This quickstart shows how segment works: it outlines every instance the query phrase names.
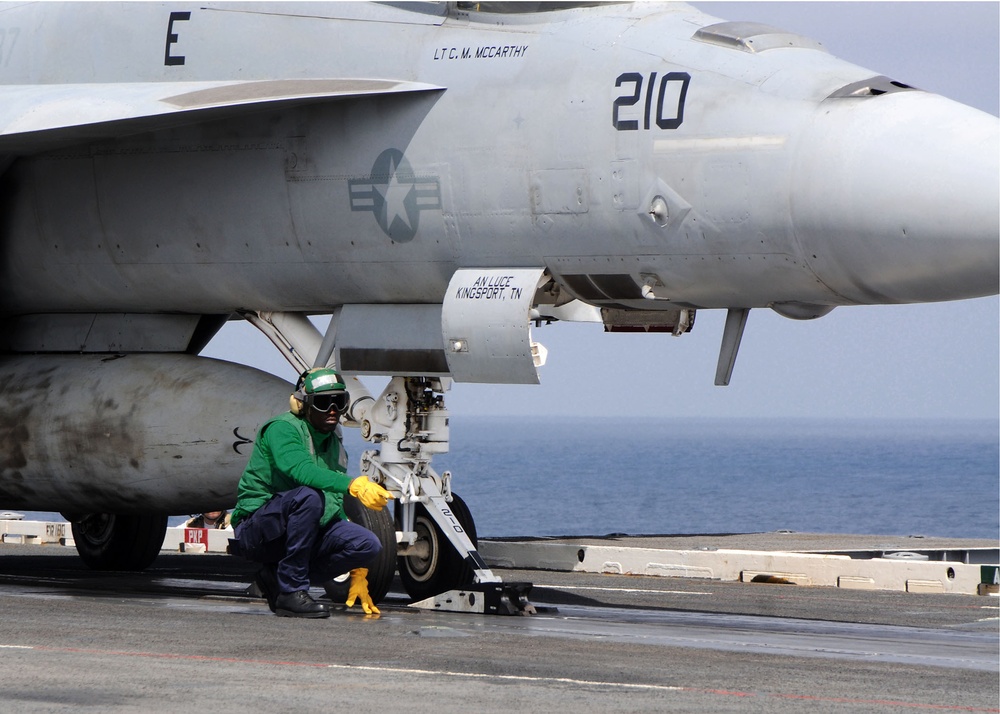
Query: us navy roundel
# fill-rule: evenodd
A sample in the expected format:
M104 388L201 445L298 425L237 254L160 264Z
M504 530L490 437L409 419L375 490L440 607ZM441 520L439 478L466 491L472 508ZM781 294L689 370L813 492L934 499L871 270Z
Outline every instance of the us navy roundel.
M394 147L382 152L376 159L369 177L349 180L349 190L351 211L371 211L381 229L395 242L408 242L414 238L418 228L421 210L441 209L440 186L437 176L416 176L402 152Z

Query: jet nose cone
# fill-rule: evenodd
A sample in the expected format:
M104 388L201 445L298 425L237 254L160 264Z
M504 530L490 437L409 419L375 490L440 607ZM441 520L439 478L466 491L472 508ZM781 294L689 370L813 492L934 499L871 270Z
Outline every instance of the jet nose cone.
M972 298L1000 292L1000 119L938 96L912 90L880 96L830 99L823 103L798 148L792 198L793 229L808 262L821 281L846 298L863 304L922 302Z

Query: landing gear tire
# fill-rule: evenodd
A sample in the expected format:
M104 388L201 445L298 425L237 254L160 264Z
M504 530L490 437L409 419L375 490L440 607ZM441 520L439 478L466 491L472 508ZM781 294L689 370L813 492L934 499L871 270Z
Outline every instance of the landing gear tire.
M167 526L167 516L163 514L148 514L89 514L71 518L72 533L77 551L87 566L96 570L115 570L138 571L145 569L155 560L162 546Z
M434 521L423 505L417 505L414 526L417 536L415 547L419 554L398 557L398 568L401 582L408 595L416 602L448 590L461 588L473 582L473 571L469 564L460 556L451 543ZM473 516L462 499L455 494L448 505L475 547L479 547Z
M388 508L378 511L371 510L363 506L358 499L350 495L344 495L344 507L350 521L366 528L374 533L382 545L382 550L375 560L368 565L368 576L369 594L375 604L379 603L386 595L392 583L396 567L396 539L394 522ZM343 581L329 580L323 587L331 601L342 604L346 601L349 590L350 582L349 578Z

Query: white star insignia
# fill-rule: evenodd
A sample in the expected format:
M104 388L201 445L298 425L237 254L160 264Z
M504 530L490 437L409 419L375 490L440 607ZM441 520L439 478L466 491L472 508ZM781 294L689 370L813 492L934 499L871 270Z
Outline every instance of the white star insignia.
M407 183L400 183L396 174L397 167L394 161L390 163L390 178L387 184L373 186L384 198L384 206L386 213L385 225L390 229L398 216L409 229L413 228L407 213L405 202L410 193L414 190L415 184L411 181Z

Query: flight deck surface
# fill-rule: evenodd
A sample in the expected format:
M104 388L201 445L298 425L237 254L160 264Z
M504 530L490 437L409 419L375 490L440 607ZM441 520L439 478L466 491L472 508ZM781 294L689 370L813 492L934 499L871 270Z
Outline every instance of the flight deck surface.
M356 711L466 711L731 711L997 711L1000 658L997 597L810 587L786 584L497 568L504 580L534 582L531 599L540 612L532 617L500 617L414 610L398 585L381 604L381 618L366 618L359 610L334 612L329 620L309 621L275 618L262 601L245 595L255 566L228 555L164 553L142 574L89 571L72 550L56 546L0 544L0 698L18 711L82 710L180 711L202 702L238 702L254 711L347 708Z

